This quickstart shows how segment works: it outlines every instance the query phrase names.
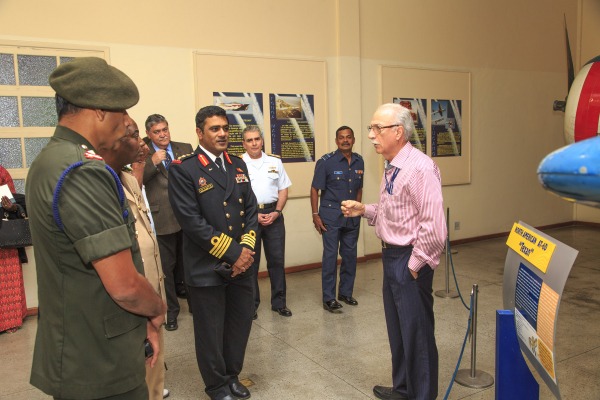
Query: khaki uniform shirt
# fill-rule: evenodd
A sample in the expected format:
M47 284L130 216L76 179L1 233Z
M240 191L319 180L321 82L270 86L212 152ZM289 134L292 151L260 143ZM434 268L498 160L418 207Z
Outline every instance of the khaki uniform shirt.
M164 283L164 275L161 263L158 243L149 218L150 211L148 209L143 197L142 191L135 177L128 173L123 172L120 176L130 208L135 219L136 235L139 244L144 266L144 272L146 277L158 295L166 302ZM165 352L164 341L164 332L162 326L159 332L159 339L160 351L157 362L153 368L146 364L146 382L148 386L149 396L149 400L162 400L163 396L165 370L164 363L164 356Z

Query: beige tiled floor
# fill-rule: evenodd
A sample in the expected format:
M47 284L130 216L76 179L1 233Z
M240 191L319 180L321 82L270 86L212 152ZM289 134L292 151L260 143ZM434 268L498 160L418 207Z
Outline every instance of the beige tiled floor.
M321 308L320 269L288 275L288 305L294 314L291 318L283 318L270 310L268 296L268 280L260 280L263 297L258 319L253 326L242 377L251 379L254 383L250 388L253 399L371 399L373 384L391 384L389 351L381 295L381 261L371 261L359 265L354 295L360 303L358 307L345 306L342 314L332 315ZM573 227L547 231L550 235L579 250L580 254L567 282L559 313L556 350L558 379L564 399L600 399L600 292L600 230L586 227ZM495 348L495 310L502 308L502 278L506 252L505 239L495 239L453 247L459 251L453 257L460 289L467 303L473 283L479 285L477 360L477 368L494 376ZM35 318L29 318L17 334L0 334L0 399L24 400L49 398L28 384L32 348L36 327ZM168 371L166 380L172 399L206 399L195 359L191 316L185 308L179 319L179 330L166 333ZM436 330L440 359L440 376L439 399L443 398L455 367L467 324L468 313L459 299L446 299L435 297ZM484 390L473 389L454 384L448 399L464 399L477 400L494 398L494 386ZM443 262L435 275L434 290L444 290L444 267ZM470 355L468 346L460 369L470 369ZM553 399L543 382L540 387L540 399Z

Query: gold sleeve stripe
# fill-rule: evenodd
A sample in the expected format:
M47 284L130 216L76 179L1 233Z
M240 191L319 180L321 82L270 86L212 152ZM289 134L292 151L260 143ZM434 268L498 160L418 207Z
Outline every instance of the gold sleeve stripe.
M256 235L255 231L251 230L246 234L242 235L242 239L240 243L241 244L245 244L249 246L253 249L254 249L256 241Z
M245 244L249 246L250 246L251 249L254 249L255 243L255 241L253 240L247 240L247 238L245 238L239 243L241 244Z
M229 247L233 239L223 233L218 237L214 236L211 240L211 244L214 244L213 248L209 251L209 255L210 254L217 258L221 259Z

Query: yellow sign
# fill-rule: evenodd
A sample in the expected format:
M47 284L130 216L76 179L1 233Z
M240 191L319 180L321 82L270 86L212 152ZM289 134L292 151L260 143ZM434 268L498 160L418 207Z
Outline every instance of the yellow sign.
M556 247L556 244L523 226L515 222L512 228L506 244L518 254L540 270L545 273Z

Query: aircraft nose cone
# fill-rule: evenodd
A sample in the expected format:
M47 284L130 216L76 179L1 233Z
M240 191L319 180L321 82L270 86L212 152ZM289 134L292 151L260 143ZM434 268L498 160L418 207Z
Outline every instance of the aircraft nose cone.
M600 137L593 137L561 148L546 156L539 165L537 173L542 186L548 190L570 201L575 201L600 208Z

